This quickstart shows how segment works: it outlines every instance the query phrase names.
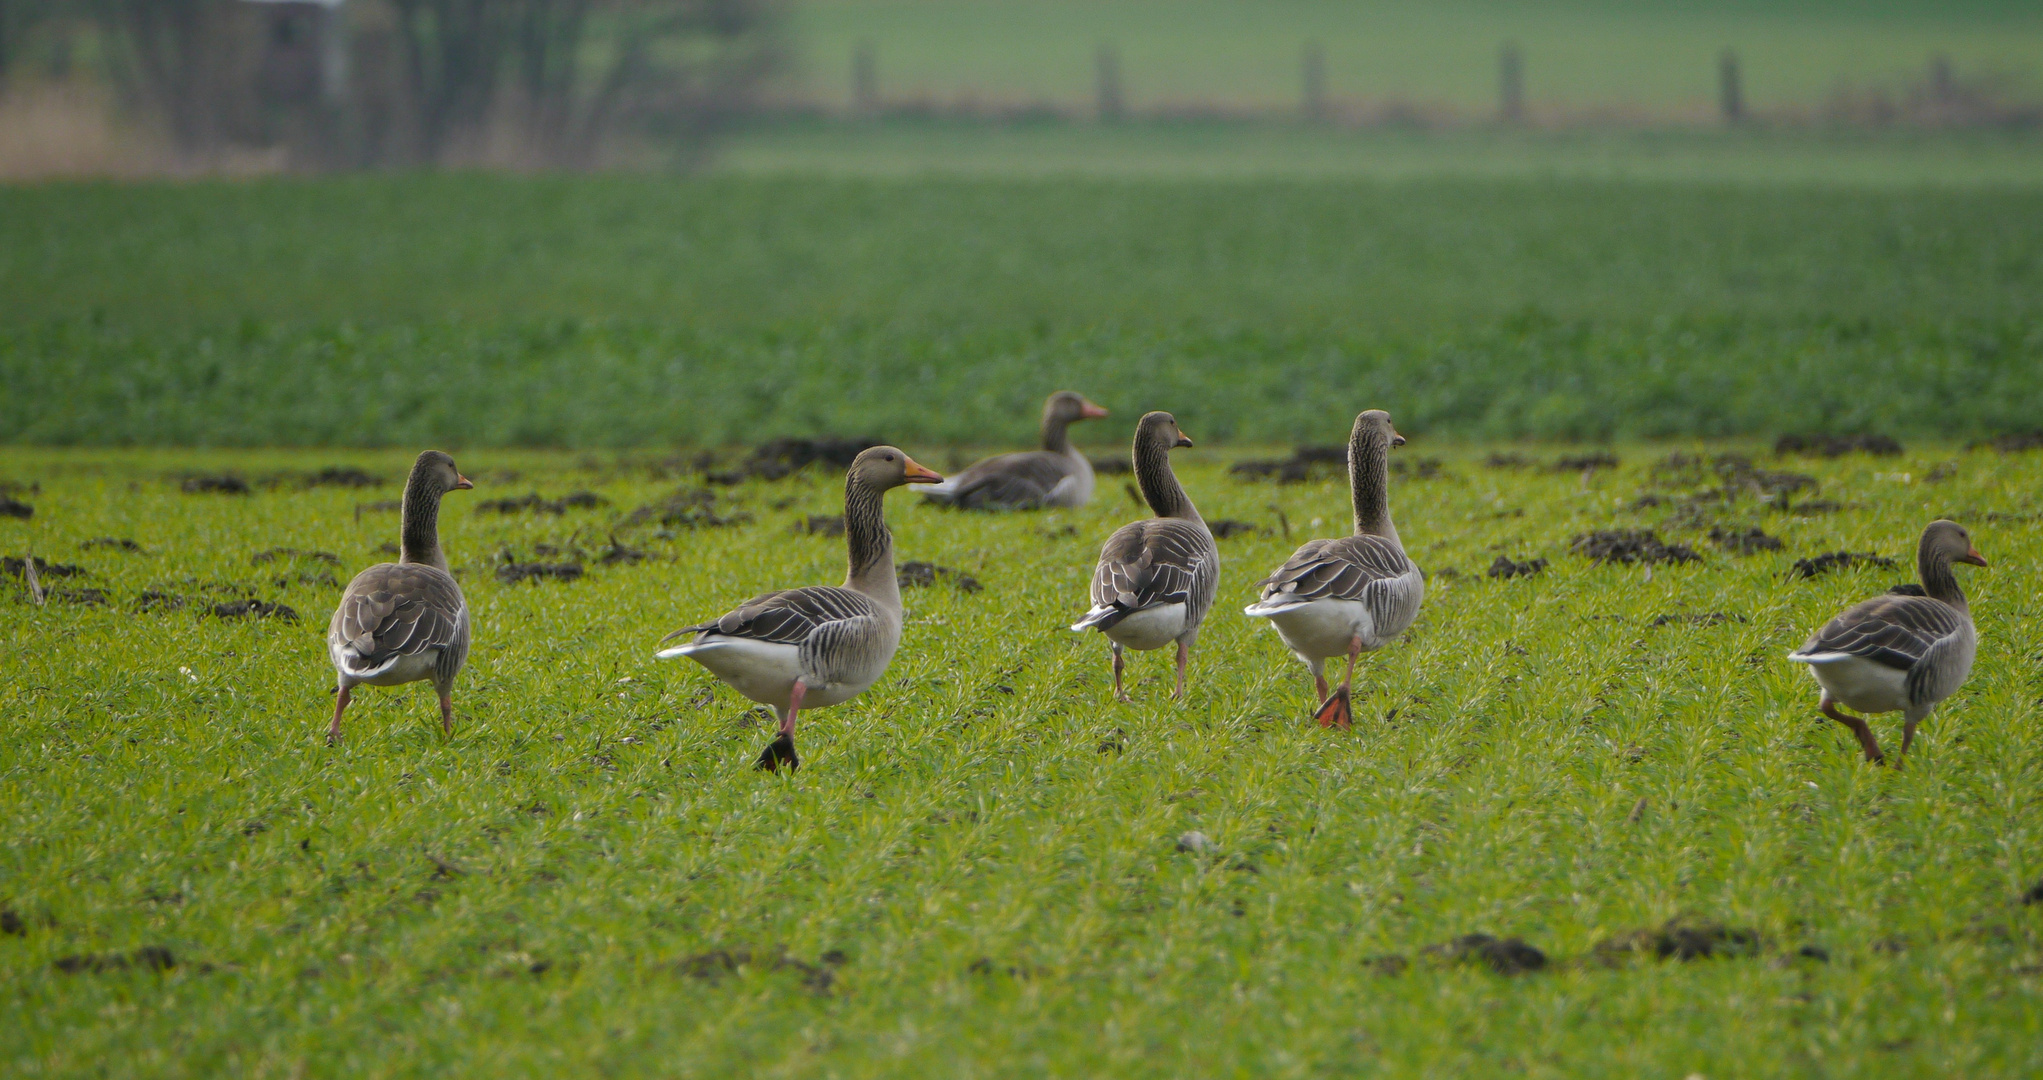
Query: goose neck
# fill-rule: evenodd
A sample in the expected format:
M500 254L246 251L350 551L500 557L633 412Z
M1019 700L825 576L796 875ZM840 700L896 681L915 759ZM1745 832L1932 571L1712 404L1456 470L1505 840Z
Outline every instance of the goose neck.
M1952 569L1951 559L1947 553L1931 549L1926 544L1918 553L1918 572L1925 594L1960 610L1969 611L1968 602Z
M1042 449L1053 453L1066 454L1072 449L1067 433L1072 420L1053 414L1045 414L1041 429L1041 439Z
M1396 541L1397 536L1388 505L1387 443L1382 438L1359 429L1352 435L1348 451L1354 530L1355 534L1380 536Z
M844 587L863 593L896 610L902 607L894 564L892 536L884 520L883 493L848 477L845 498L845 532L848 554L848 569Z
M440 544L437 523L441 494L425 476L415 473L407 483L401 510L400 563L425 564L447 571L448 565Z
M1157 517L1199 520L1199 514L1175 475L1169 459L1169 448L1159 440L1138 438L1133 451L1133 467L1142 495Z

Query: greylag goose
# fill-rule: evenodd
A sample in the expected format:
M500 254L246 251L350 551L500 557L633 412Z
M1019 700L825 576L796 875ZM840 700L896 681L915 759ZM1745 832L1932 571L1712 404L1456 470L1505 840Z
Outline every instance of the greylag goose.
M1840 705L1870 714L1904 711L1903 756L1907 753L1919 722L1966 681L1976 648L1976 633L1967 601L1951 569L1954 561L1984 567L1988 565L1963 527L1947 519L1931 522L1921 535L1916 556L1922 595L1895 591L1853 606L1830 621L1787 658L1806 665L1821 688L1818 710L1853 730L1869 763L1885 760L1867 720L1841 711Z
M1133 466L1142 495L1157 517L1126 524L1111 535L1103 546L1091 584L1092 608L1071 630L1098 629L1110 639L1116 700L1127 701L1122 684L1125 648L1149 651L1176 642L1176 680L1173 698L1184 697L1187 657L1217 591L1220 555L1210 531L1170 468L1169 450L1193 445L1168 412L1150 412L1139 420L1133 445Z
M328 740L339 740L343 715L355 685L390 686L431 679L437 692L444 732L452 734L451 688L470 648L470 623L463 593L450 572L439 541L437 518L442 497L447 491L472 489L449 455L435 450L420 453L407 480L401 504L400 561L374 565L360 572L346 588L330 622L327 643L339 686Z
M877 446L861 452L847 470L845 489L845 536L850 562L843 587L813 586L764 593L713 620L678 629L661 640L695 634L691 642L656 653L659 658L689 657L750 700L772 707L780 718L776 737L755 763L762 770L800 767L793 739L800 710L843 703L867 689L886 671L901 639L903 611L893 558L892 537L883 518L884 492L906 484L941 482L941 478L892 446Z
M971 509L1033 509L1047 507L1082 507L1090 500L1094 487L1094 473L1089 459L1069 443L1068 426L1077 421L1108 416L1107 411L1073 391L1058 391L1046 400L1041 424L1042 450L999 455L979 462L921 493L942 505Z
M1260 600L1244 609L1248 616L1270 619L1283 642L1311 669L1320 706L1316 715L1322 726L1348 728L1352 722L1351 686L1358 654L1382 647L1412 625L1424 597L1424 576L1404 551L1390 515L1387 496L1387 451L1404 443L1386 412L1371 409L1356 416L1348 449L1354 533L1348 537L1308 541L1277 570L1259 583ZM1347 655L1347 672L1339 689L1330 694L1323 669L1327 659Z

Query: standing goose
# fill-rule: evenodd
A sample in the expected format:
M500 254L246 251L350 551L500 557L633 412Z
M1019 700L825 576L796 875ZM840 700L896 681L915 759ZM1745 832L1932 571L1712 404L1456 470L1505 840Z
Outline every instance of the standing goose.
M1354 535L1306 542L1273 574L1259 582L1260 600L1244 609L1248 616L1270 619L1284 643L1310 668L1321 705L1315 714L1322 726L1348 729L1352 722L1351 685L1358 655L1382 647L1412 625L1424 596L1424 575L1406 555L1391 518L1387 495L1387 451L1404 443L1385 411L1371 409L1356 416L1348 449ZM1341 686L1329 696L1323 667L1327 659L1347 655L1347 671Z
M892 537L883 519L884 492L906 484L940 482L942 478L892 446L878 446L862 451L847 470L845 489L845 534L850 563L843 587L814 586L764 593L714 620L684 627L661 640L694 633L692 642L656 653L658 658L690 657L747 698L774 708L779 718L777 737L758 757L758 769L799 768L793 738L800 710L843 703L867 689L885 672L901 639L903 612L894 563Z
M999 455L976 463L942 483L922 491L927 498L944 505L968 509L1033 509L1047 507L1080 507L1089 502L1094 488L1094 473L1089 459L1070 444L1067 428L1076 421L1107 416L1109 412L1072 391L1058 391L1046 400L1041 424L1042 450Z
M1976 648L1976 633L1967 601L1951 569L1954 561L1984 567L1988 565L1963 527L1947 519L1927 525L1918 544L1917 563L1922 595L1894 592L1855 605L1834 618L1787 658L1806 665L1822 689L1818 709L1854 731L1868 762L1883 763L1884 757L1865 719L1842 712L1840 705L1868 714L1904 711L1903 756L1907 753L1918 723L1966 681Z
M400 561L373 565L350 581L330 622L327 640L338 681L338 693L328 741L339 741L343 714L356 684L390 686L431 679L437 691L444 733L452 734L451 686L470 648L470 623L463 593L450 572L439 541L436 518L445 492L473 488L449 455L437 450L420 453L407 480L401 507Z
M1124 647L1146 651L1176 642L1176 681L1173 698L1184 697L1187 656L1218 589L1219 553L1212 535L1170 467L1169 450L1194 444L1180 432L1172 414L1158 411L1142 416L1133 442L1133 467L1143 495L1156 517L1127 524L1113 533L1103 546L1091 584L1092 608L1071 630L1100 629L1111 641L1116 699L1127 701L1122 685Z

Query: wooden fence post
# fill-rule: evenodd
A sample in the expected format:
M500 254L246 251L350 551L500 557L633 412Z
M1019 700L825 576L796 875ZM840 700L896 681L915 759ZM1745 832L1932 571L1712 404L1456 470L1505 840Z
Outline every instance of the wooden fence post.
M1096 52L1096 107L1098 119L1103 122L1117 122L1125 117L1126 107L1117 48L1110 44L1101 44Z
M1737 125L1745 119L1741 72L1738 57L1734 50L1726 48L1719 57L1720 107L1723 122L1728 125Z
M1322 122L1328 118L1325 78L1325 56L1323 48L1317 42L1309 42L1304 46L1302 58L1302 110L1304 118L1310 122Z
M1500 51L1499 64L1500 116L1505 123L1515 124L1524 122L1525 116L1524 81L1524 64L1522 54L1516 42L1506 42Z
M868 40L862 40L855 45L852 67L852 110L859 117L869 117L877 115L879 111L876 52L874 45Z

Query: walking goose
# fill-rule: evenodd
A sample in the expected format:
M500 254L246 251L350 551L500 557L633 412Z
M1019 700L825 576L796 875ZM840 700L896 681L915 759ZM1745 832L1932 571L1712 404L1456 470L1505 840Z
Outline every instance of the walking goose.
M862 451L847 470L845 489L845 535L850 563L843 587L813 586L764 593L711 621L688 626L667 635L662 641L693 633L692 642L656 653L659 658L689 657L747 698L775 709L779 719L776 739L761 753L755 767L769 771L800 766L793 739L800 710L843 703L870 687L887 669L901 639L903 612L894 563L892 537L883 519L884 492L906 484L940 482L942 478L892 446L878 446Z
M1405 444L1386 412L1371 409L1356 416L1348 449L1354 533L1349 537L1308 541L1277 570L1259 583L1260 600L1244 609L1248 616L1270 619L1282 640L1311 669L1320 706L1316 714L1321 725L1346 729L1352 724L1351 684L1358 654L1382 647L1412 625L1424 596L1424 576L1404 551L1390 515L1387 496L1387 449ZM1330 695L1324 673L1326 659L1347 655L1347 672L1340 687Z
M1094 487L1094 473L1088 458L1071 445L1066 429L1075 421L1108 416L1108 411L1072 391L1058 391L1046 400L1041 424L1042 450L997 456L981 461L921 493L941 505L969 509L1033 509L1047 507L1082 507L1090 500Z
M1868 762L1881 763L1885 759L1866 720L1840 711L1840 705L1868 714L1904 711L1903 756L1907 753L1917 726L1938 704L1964 684L1975 654L1976 634L1967 601L1952 571L1952 562L1988 566L1962 525L1941 519L1927 525L1918 544L1917 563L1922 595L1891 593L1855 605L1834 618L1787 658L1806 665L1822 689L1818 709L1854 731Z
M1142 494L1156 517L1127 524L1113 533L1103 546L1091 584L1092 608L1071 630L1098 629L1110 639L1116 700L1128 701L1123 689L1124 647L1146 651L1176 642L1176 681L1173 698L1183 699L1188 655L1217 591L1220 555L1212 535L1171 469L1168 450L1193 445L1168 412L1149 412L1139 421L1133 445L1133 466Z
M443 494L474 487L459 471L452 458L441 451L421 452L408 478L401 507L400 561L373 565L357 575L346 588L330 622L327 643L339 686L328 742L339 741L343 716L355 685L390 686L431 679L437 692L444 733L452 734L451 688L470 648L470 621L463 593L450 572L439 541L437 519Z

